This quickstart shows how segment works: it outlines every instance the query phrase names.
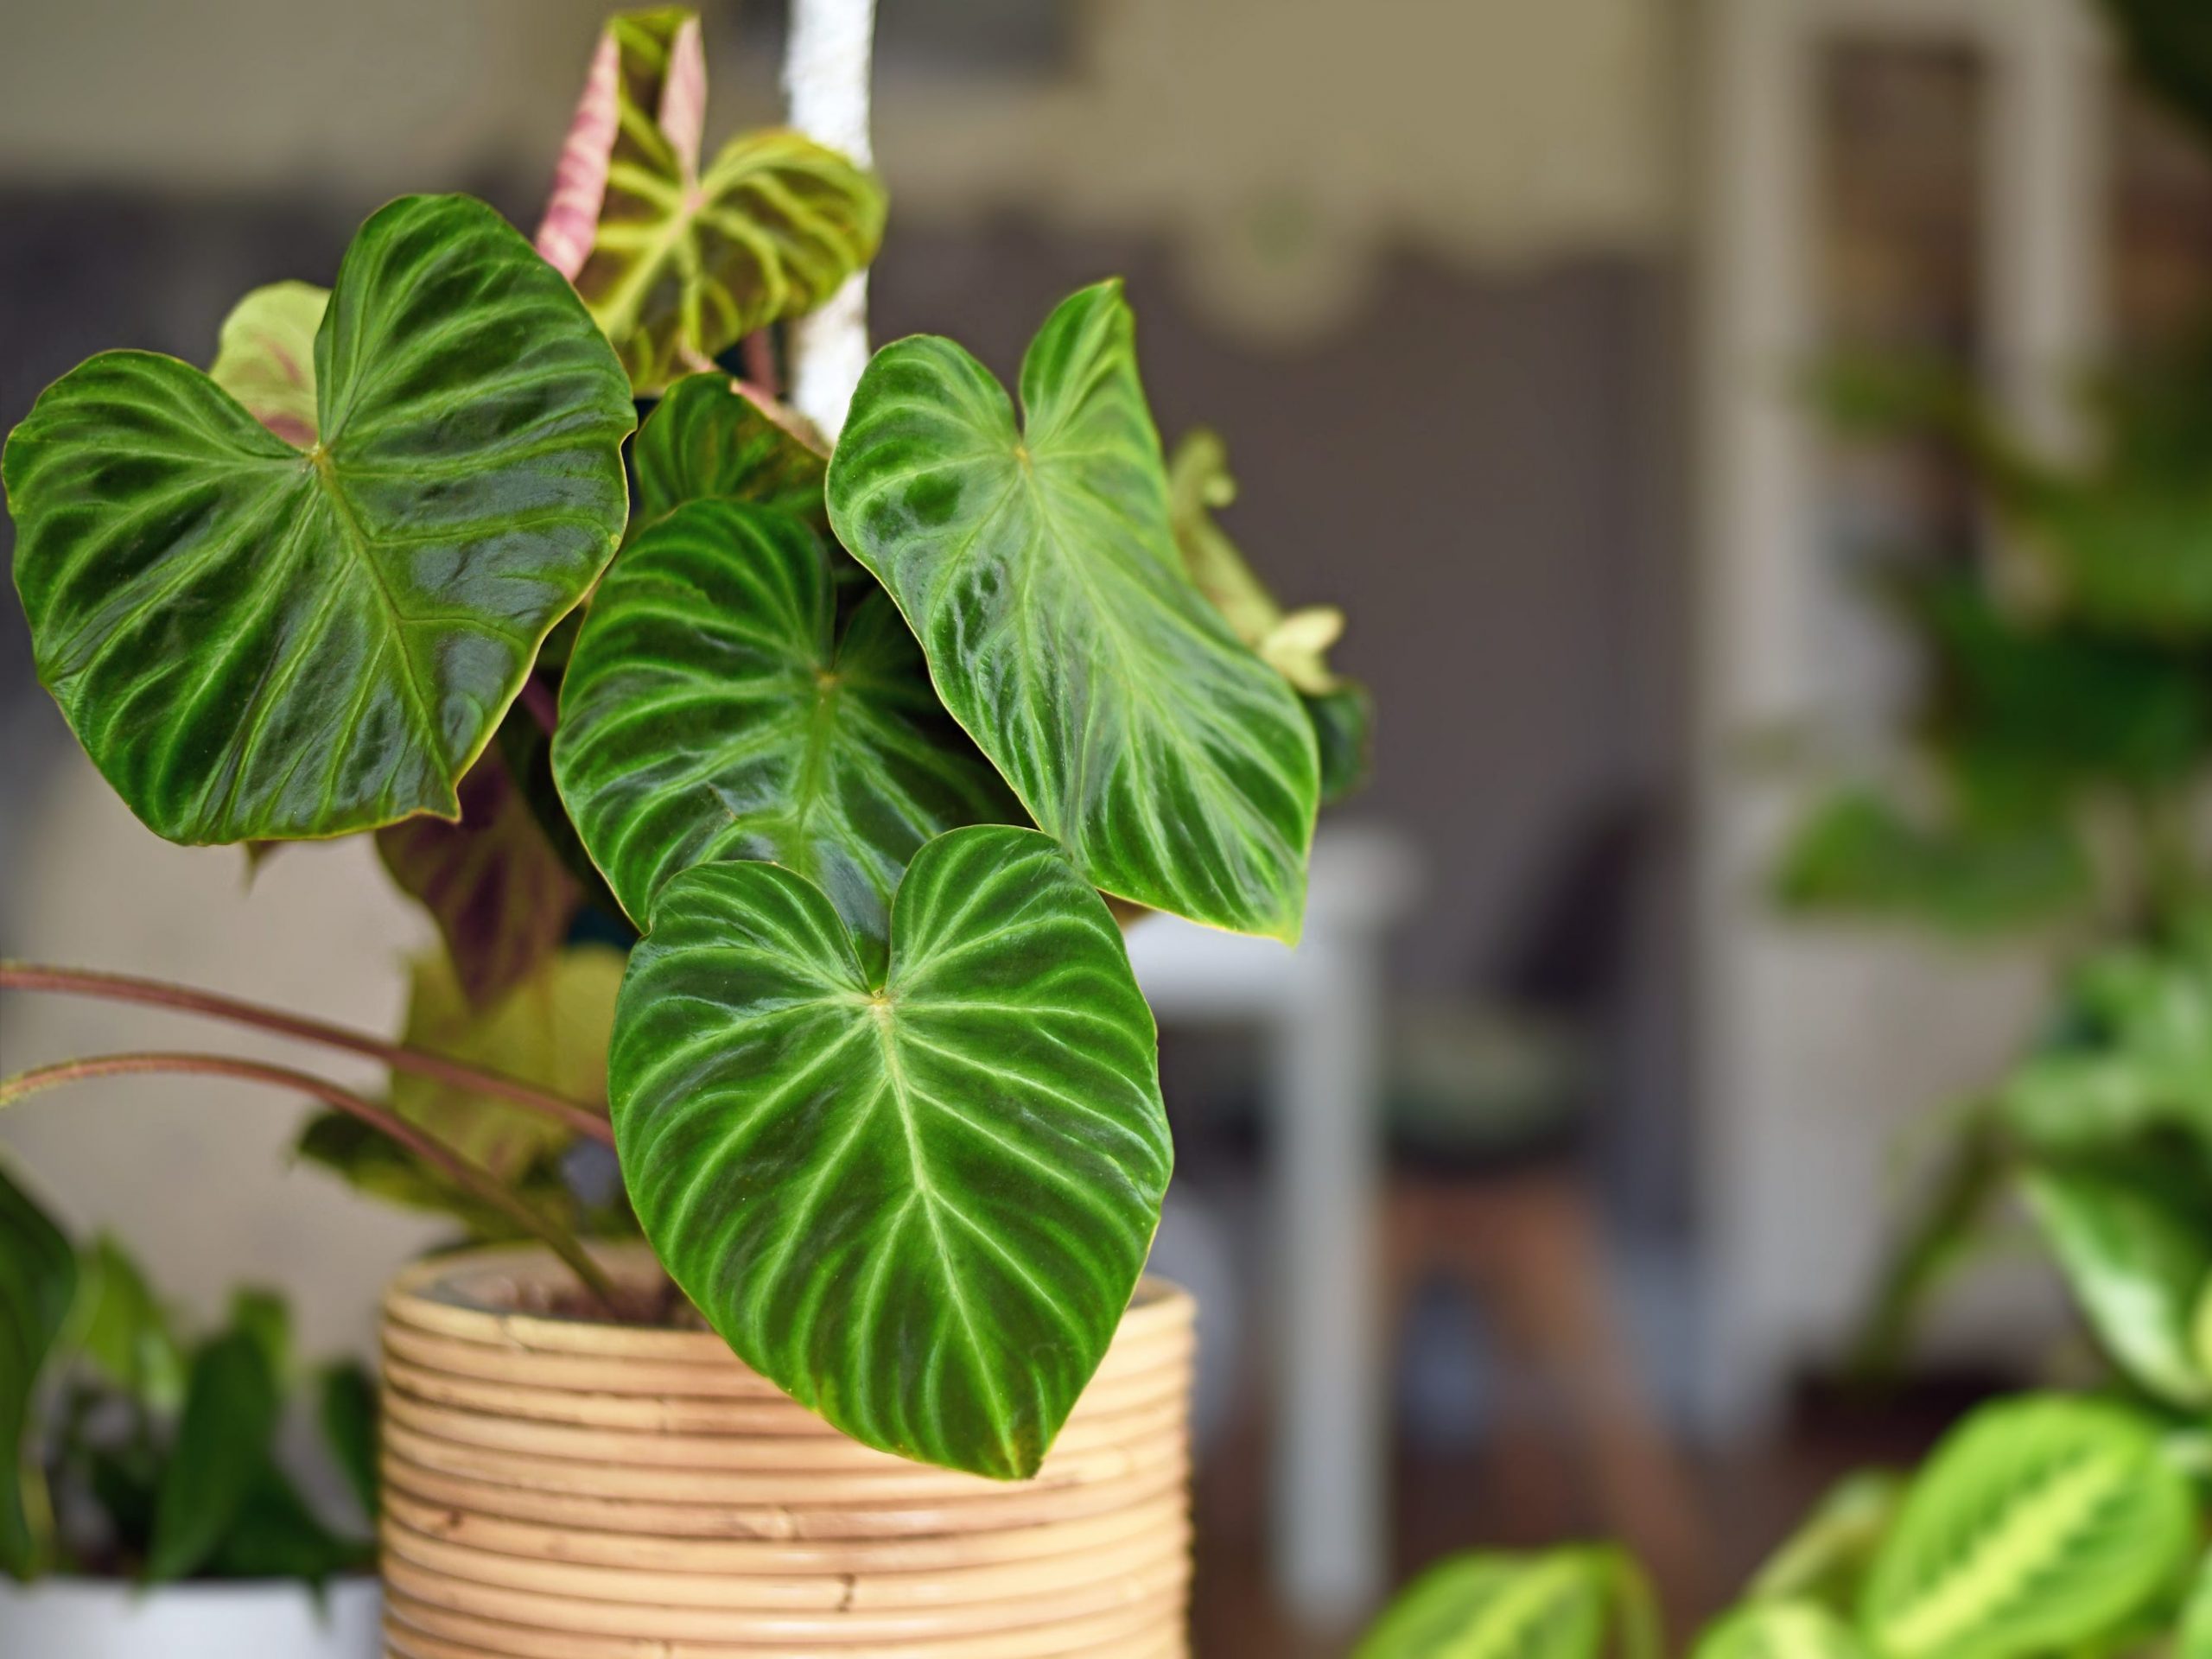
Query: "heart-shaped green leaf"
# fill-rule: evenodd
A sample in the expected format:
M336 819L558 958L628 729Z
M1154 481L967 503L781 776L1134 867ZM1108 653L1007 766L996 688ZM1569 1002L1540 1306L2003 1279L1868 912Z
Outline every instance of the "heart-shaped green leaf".
M101 772L150 829L183 843L334 836L424 812L455 817L458 782L491 737L548 630L586 594L610 556L627 506L620 448L635 415L620 370L568 286L486 205L452 196L403 198L371 218L349 248L315 345L320 442L304 454L273 435L204 374L174 359L136 351L102 354L50 386L7 443L3 474L18 532L15 570L42 677Z
M1033 1474L1112 1338L1147 1253L1172 1162L1151 1017L1107 906L1051 840L1030 830L976 825L937 837L915 855L893 904L888 970L869 971L851 934L822 892L791 871L761 862L699 866L667 883L623 988L609 1069L620 1163L639 1219L662 1263L740 1357L852 1437L899 1454L1003 1478Z
M707 367L716 355L756 328L813 309L872 259L880 241L887 203L874 175L798 133L775 129L739 136L700 173L699 136L706 86L696 13L664 9L618 16L602 40L579 108L538 245L576 286L616 346L639 393L650 396L682 373ZM588 239L581 232L587 213L595 224Z
M378 853L396 885L426 907L439 928L452 968L470 1005L489 1006L523 982L558 950L583 900L583 892L540 828L536 816L512 779L501 752L487 748L459 786L461 817L458 823L426 817L410 819L376 832Z
M823 490L827 457L722 374L702 372L674 383L641 426L632 448L637 487L632 532L638 533L693 499L726 499L782 509L814 524L827 526Z
M821 540L790 515L726 501L693 501L640 537L619 557L594 601L566 673L553 753L556 781L582 839L630 916L643 925L652 913L655 893L678 871L705 861L754 859L784 864L821 887L878 959L893 893L914 852L934 835L959 825L1018 817L1020 809L938 703L910 632L887 596L873 591L838 628L830 558Z
M263 1343L249 1330L233 1329L208 1342L194 1358L172 1455L162 1471L146 1570L148 1581L163 1584L188 1577L204 1565L223 1543L266 1470L282 1408L279 1384Z
M1983 1408L1943 1442L1916 1482L1872 1567L1861 1603L1859 1621L1885 1659L2018 1659L2070 1649L2122 1624L2173 1584L2196 1540L2195 1503L2185 1478L2162 1457L2156 1432L2139 1415L2092 1400L2041 1395Z
M1722 1621L1700 1638L1691 1659L1870 1659L1869 1649L1852 1627L1819 1604L1808 1602L1783 1602L1750 1605Z
M314 344L329 300L329 290L305 283L283 282L253 289L237 304L221 326L217 354L209 376L276 435L302 449L313 444L319 434Z
M0 1165L0 1572L24 1580L48 1566L53 1522L41 1457L28 1442L34 1426L34 1406L40 1375L68 1319L76 1292L77 1258L66 1236Z
M1172 533L1160 447L1136 373L1133 321L1116 283L1083 290L1058 308L1030 347L1020 377L1026 431L1001 386L967 353L944 339L914 337L879 351L862 378L830 470L827 497L838 536L892 594L916 631L943 702L1005 776L1039 826L1065 844L1086 878L1114 896L1222 927L1293 939L1299 931L1319 785L1314 733L1288 683L1243 645L1185 575Z

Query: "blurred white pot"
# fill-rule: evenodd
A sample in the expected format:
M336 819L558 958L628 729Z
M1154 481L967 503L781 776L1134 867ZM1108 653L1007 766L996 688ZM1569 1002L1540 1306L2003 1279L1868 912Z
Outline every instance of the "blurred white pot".
M150 1592L113 1580L54 1579L26 1586L0 1579L0 1654L28 1659L375 1659L380 1650L381 1586L374 1579L346 1579L328 1585L320 1606L307 1587L289 1581L171 1585Z

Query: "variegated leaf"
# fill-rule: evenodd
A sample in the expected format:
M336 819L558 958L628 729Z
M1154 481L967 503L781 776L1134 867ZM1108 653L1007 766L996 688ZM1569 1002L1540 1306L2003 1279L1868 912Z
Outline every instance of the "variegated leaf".
M554 748L555 778L584 842L631 918L644 925L667 879L694 864L742 858L779 862L817 885L877 959L893 897L909 859L933 835L965 823L1018 821L1020 808L938 704L910 632L887 596L874 591L839 623L829 554L819 538L791 515L721 499L685 505L624 550L595 598L566 672Z
M1751 1605L1720 1622L1699 1640L1691 1659L1873 1659L1869 1649L1853 1627L1815 1602L1783 1602Z
M1184 575L1172 532L1160 451L1136 372L1133 321L1116 282L1080 291L1057 309L1031 346L1020 376L1026 427L1000 384L967 353L946 340L917 336L879 351L862 378L830 470L827 497L838 537L889 590L915 629L942 699L1011 785L1039 827L1065 843L1083 874L1109 895L1232 930L1296 938L1319 783L1313 731L1288 683L1244 646Z
M374 214L350 247L315 343L320 441L304 453L274 435L204 374L174 359L137 351L99 355L51 386L9 440L2 464L18 532L14 568L41 676L96 765L150 829L183 843L329 836L423 813L458 814L457 785L491 737L548 632L588 590L610 557L627 507L620 448L635 414L620 369L572 291L490 207L465 197L405 197Z
M1390 1608L1356 1649L1353 1659L1601 1659L1607 1651L1621 1565L1610 1551L1565 1548L1535 1556L1476 1552L1448 1560L1424 1573Z
M874 971L821 890L785 868L749 862L700 866L667 883L622 990L609 1071L620 1162L639 1219L662 1263L741 1357L856 1440L904 1455L1004 1478L1033 1474L1112 1338L1147 1253L1172 1162L1151 1019L1107 906L1051 840L1032 830L977 825L934 839L910 863L893 907L888 966Z
M723 499L779 508L826 528L823 483L827 461L791 423L797 416L765 408L724 374L702 372L674 383L642 424L632 448L637 486L632 533L635 535L690 500Z

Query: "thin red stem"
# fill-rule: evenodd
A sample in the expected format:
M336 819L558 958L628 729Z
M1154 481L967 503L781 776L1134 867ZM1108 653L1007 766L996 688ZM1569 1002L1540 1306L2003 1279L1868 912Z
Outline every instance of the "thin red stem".
M303 1093L366 1123L442 1173L474 1198L494 1208L550 1248L573 1269L588 1290L612 1311L618 1295L610 1280L572 1235L530 1208L487 1172L467 1161L391 1110L307 1072L230 1057L180 1052L139 1052L94 1057L54 1064L0 1079L0 1109L48 1089L111 1077L156 1074L215 1076Z
M458 1089L498 1098L556 1120L578 1134L611 1146L613 1134L606 1116L588 1107L503 1074L377 1038L359 1031L233 998L137 976L0 960L0 988L72 994L159 1007L221 1020L372 1057L397 1070L410 1071Z

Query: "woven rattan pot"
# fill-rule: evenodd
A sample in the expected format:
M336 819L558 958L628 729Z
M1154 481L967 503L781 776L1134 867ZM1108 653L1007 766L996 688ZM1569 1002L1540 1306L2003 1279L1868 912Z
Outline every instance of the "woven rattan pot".
M387 1295L384 1322L386 1640L392 1659L1185 1659L1189 1556L1187 1411L1193 1357L1192 1303L1183 1292L1151 1281L1141 1286L1108 1356L1036 1479L1012 1484L925 1467L861 1446L794 1404L707 1333L604 1324L545 1313L565 1274L549 1255L503 1249L448 1257L409 1270ZM607 1257L617 1275L658 1274L641 1250Z

